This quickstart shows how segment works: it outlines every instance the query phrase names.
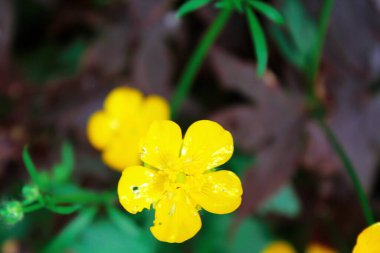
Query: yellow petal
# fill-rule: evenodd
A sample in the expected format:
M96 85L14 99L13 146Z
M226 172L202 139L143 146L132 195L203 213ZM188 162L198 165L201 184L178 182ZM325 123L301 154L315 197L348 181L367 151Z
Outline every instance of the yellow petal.
M267 246L261 253L296 253L296 251L293 246L288 243L284 241L276 241Z
M116 120L110 117L102 111L98 111L93 114L90 118L87 125L87 132L88 138L90 142L95 148L102 149L107 145L112 137L116 132L119 126L119 122Z
M145 122L143 123L151 123L155 120L165 120L169 119L170 114L169 110L169 106L166 100L163 98L159 96L155 95L151 95L146 98L143 102L141 108L141 116L144 118Z
M336 253L338 252L328 247L317 243L312 243L314 244L309 245L306 251L308 253Z
M135 117L141 104L143 97L140 91L132 88L126 87L119 87L114 89L109 93L104 102L104 106L106 113L110 115L119 119L127 119L129 121Z
M187 173L191 174L196 173L201 173L208 169L215 168L223 164L231 158L233 151L233 140L232 135L217 123L212 121L202 120L194 123L190 126L185 135L181 152L182 160L183 158L185 164L189 164Z
M146 163L155 168L163 170L164 169L170 169L173 165L178 159L181 145L182 141L182 135L180 127L176 123L172 121L166 120L159 120L153 122L150 127L146 134L142 139L140 145L141 156L141 160Z
M243 192L241 182L237 175L230 171L224 170L203 174L198 180L198 186L195 186L193 190L190 191L191 196L197 204L199 204L201 207L209 212L219 214L224 214L232 212L236 210L240 206L241 202L241 196Z
M145 208L149 209L151 204L156 201L162 196L163 192L163 177L157 174L155 170L140 166L133 166L125 169L123 172L118 185L118 192L119 200L122 206L129 212L134 214L141 211Z
M182 190L176 190L178 191L168 193L156 204L155 208L156 210L154 224L151 228L151 232L158 240L171 243L181 243L193 237L200 229L202 225L200 217L195 206Z
M367 228L363 231L361 233L358 237L357 242L353 251L353 253L379 253L380 251L380 245L379 241L380 237L380 222L377 223Z
M119 137L120 138L112 138L109 144L104 150L102 154L102 158L105 164L116 170L121 171L127 167L136 165L140 165L141 163L139 155L139 150L138 141L136 140L127 139Z

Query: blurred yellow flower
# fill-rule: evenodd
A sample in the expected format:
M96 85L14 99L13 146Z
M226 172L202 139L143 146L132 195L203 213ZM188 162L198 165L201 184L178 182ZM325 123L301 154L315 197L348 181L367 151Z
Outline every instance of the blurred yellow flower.
M136 165L140 165L139 152L139 142L141 138L146 132L150 124L155 120L163 120L169 118L169 106L165 99L159 96L151 95L144 98L141 92L135 89L127 87L118 87L111 91L105 100L103 110L97 111L90 117L87 127L87 133L90 143L96 148L102 151L102 158L105 163L112 168L121 171L128 166Z
M312 244L308 246L306 253L336 253L338 252L326 246L316 243L312 243Z
M275 241L267 246L261 253L296 253L296 251L293 246L288 243L284 241Z
M188 128L183 140L181 129L176 123L166 120L153 122L146 135L141 142L141 158L145 166L135 166L126 168L123 172L118 187L118 193L120 202L127 211L134 214L141 211L145 208L150 209L151 203L156 211L154 224L151 228L151 232L158 240L173 243L180 243L193 237L201 228L201 219L198 212L201 208L213 213L220 214L230 213L238 208L241 203L242 188L240 179L231 171L223 170L215 171L213 169L225 163L231 158L233 151L233 139L230 133L216 123L208 120L197 121Z
M378 222L371 226L370 226L363 231L361 233L357 238L357 242L354 248L353 253L379 253L380 251L380 222Z

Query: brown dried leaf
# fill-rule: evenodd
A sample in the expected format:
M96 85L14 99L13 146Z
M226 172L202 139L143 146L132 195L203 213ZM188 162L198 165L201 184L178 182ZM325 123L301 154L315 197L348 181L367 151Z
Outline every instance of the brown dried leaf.
M230 130L238 147L258 156L258 161L254 168L248 171L244 180L244 197L241 212L245 215L256 209L269 197L290 180L295 170L302 151L303 120L300 103L285 94L278 86L272 74L267 72L263 80L256 77L254 65L240 60L224 52L217 50L212 52L212 63L220 78L223 86L241 93L255 102L255 107L253 104L249 105L232 107L221 111L212 118Z

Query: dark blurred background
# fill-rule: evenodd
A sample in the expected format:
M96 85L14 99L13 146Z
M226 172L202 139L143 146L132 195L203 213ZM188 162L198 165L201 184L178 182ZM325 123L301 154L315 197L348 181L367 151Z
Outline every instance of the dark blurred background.
M38 168L48 168L59 159L61 144L67 139L74 145L76 164L73 181L84 187L99 190L115 188L119 175L102 164L98 152L91 148L86 138L85 126L91 113L101 108L105 96L114 86L125 85L136 87L146 94L159 94L170 100L180 75L194 48L218 11L211 4L181 19L176 18L175 11L185 1L163 0L0 0L0 191L3 199L17 198L21 186L29 181L21 156L23 145L29 144L31 153ZM245 192L242 206L232 218L234 226L228 228L230 232L246 219L259 219L274 237L285 238L300 249L313 240L342 249L348 249L353 245L355 236L365 224L356 196L338 158L309 114L305 104L305 79L306 57L316 33L316 20L319 16L322 0L275 0L270 2L285 16L285 26L275 26L260 16L269 46L269 68L261 79L256 76L253 48L245 18L240 14L234 15L211 50L181 111L178 122L184 129L195 120L207 118L216 120L233 133L236 151L233 159L227 166L241 175ZM317 92L326 109L326 118L354 163L376 214L380 212L380 180L378 174L380 144L380 0L336 0L334 6L317 81ZM31 215L16 229L4 228L0 234L1 243L14 240L20 252L36 252L64 227L73 216L58 216L42 211ZM226 234L223 219L204 214L202 233L189 243L179 246L154 246L145 252L221 252L226 242L220 239ZM265 203L284 189L291 189L270 212L259 212ZM248 252L254 240L249 237L240 240L231 252ZM95 229L101 235L110 228L103 224ZM242 235L254 237L254 232L241 232ZM280 210L290 208L290 216Z

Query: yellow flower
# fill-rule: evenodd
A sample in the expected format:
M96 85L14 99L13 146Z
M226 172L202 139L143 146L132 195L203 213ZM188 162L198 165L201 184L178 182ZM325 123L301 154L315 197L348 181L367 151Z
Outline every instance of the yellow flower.
M379 222L375 224L371 226L370 226L363 231L361 233L357 238L357 242L354 248L353 253L379 253L380 251L380 222Z
M309 253L335 253L338 252L326 246L316 243L311 243L313 244L309 245L306 252Z
M153 122L146 135L141 142L141 158L146 166L135 166L126 168L123 172L118 187L118 193L120 202L127 211L134 214L141 211L145 208L149 209L152 204L155 210L155 219L154 224L151 228L151 232L158 240L173 243L180 243L193 237L201 228L201 219L198 212L200 208L213 213L220 214L230 213L238 208L241 203L242 188L240 180L233 172L225 170L214 171L213 169L223 164L229 160L233 152L233 140L231 134L215 122L204 120L196 122L189 127L183 139L180 127L176 123L166 120Z
M102 158L104 162L112 168L121 171L128 166L136 165L140 165L139 152L139 142L141 138L146 132L150 124L155 120L169 119L169 108L166 100L161 97L154 95L150 95L144 99L140 91L132 88L124 87L118 87L111 91L105 100L103 110L95 112L90 118L87 127L88 138L91 144L96 148L102 151Z
M284 241L275 241L266 247L261 253L296 253L296 251L293 246L288 243Z

